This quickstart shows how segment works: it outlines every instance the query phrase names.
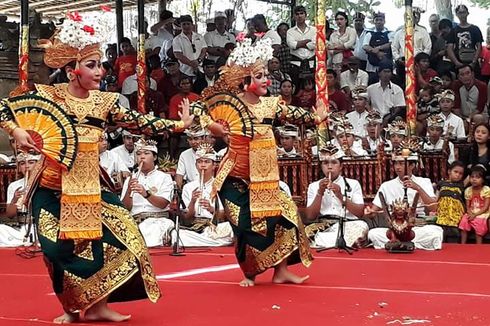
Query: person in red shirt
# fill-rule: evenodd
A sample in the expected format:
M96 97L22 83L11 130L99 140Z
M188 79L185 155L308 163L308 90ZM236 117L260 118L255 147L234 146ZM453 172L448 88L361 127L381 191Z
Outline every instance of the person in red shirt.
M124 37L121 41L120 45L123 55L117 58L115 64L114 68L116 75L118 78L118 84L119 88L122 88L123 83L126 78L136 73L137 57L136 52L130 41L128 37Z
M487 36L486 45L482 48L480 56L481 60L480 62L481 70L481 75L482 79L488 83L490 80L490 27L487 32Z
M430 80L438 75L438 73L430 67L430 56L423 52L421 52L416 55L414 59L415 63L416 87L417 93L425 87L430 85Z
M343 91L341 91L339 87L338 76L336 71L332 69L327 69L327 77L326 75L328 86L328 96L330 107L333 112L341 112L345 113L353 110L352 108L350 100Z

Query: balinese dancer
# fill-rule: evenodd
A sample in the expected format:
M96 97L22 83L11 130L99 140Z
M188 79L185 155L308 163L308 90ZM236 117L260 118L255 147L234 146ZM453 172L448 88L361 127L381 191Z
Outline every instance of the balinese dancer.
M38 149L45 155L32 171L26 196L31 195L29 203L39 230L39 239L55 292L63 307L64 313L53 321L57 323L72 323L82 318L89 321L97 320L122 321L129 319L130 315L122 315L108 308L107 303L147 298L155 303L161 294L153 272L150 257L138 227L116 195L110 191L108 177L99 169L98 143L105 125L118 125L134 132L151 134L166 130L181 130L189 126L192 120L186 106L182 113L182 121L165 120L138 114L118 105L118 94L98 91L102 75L100 42L110 33L105 17L109 13L105 13L92 24L77 14L69 15L51 41L45 44L45 62L47 66L66 72L68 84L36 85L36 91L19 97L3 100L0 104L0 126L14 138L19 146ZM46 149L48 144L65 144L74 143L74 151L61 153L64 159L54 160L55 155ZM43 128L44 121L56 121L49 129ZM28 125L29 119L42 125L36 129L36 124ZM58 133L56 127L64 128ZM71 160L70 164L60 164Z
M311 264L312 258L304 228L293 201L279 190L279 175L276 146L271 123L276 119L295 124L309 124L320 123L328 116L324 107L312 113L303 109L286 105L277 97L264 97L267 91L267 62L272 56L272 49L269 40L258 41L255 46L251 46L251 39L246 39L233 51L226 66L222 69L220 79L211 87L203 90L203 101L192 103L192 110L199 118L201 125L208 128L213 134L219 136L229 132L229 147L221 163L213 185L213 191L218 192L236 237L236 256L245 277L240 286L254 286L256 276L269 268L274 268L273 283L302 283L308 278L295 275L287 269L287 265L302 262L306 267Z

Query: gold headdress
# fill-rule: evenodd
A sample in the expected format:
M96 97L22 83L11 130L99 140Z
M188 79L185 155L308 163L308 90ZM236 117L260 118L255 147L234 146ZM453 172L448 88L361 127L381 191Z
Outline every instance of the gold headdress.
M333 121L333 126L336 135L347 134L354 134L354 129L352 125L348 119L344 116L342 117L337 119Z
M352 98L357 98L359 97L367 99L369 98L366 87L361 85L356 87L352 90Z
M455 95L453 91L448 89L440 93L435 95L439 102L444 99L448 99L452 101L455 101Z
M114 26L112 18L107 9L103 9L102 14L95 17L83 17L77 13L68 13L62 24L50 40L41 40L39 45L45 49L44 61L47 66L51 68L61 68L74 61L78 63L82 60L94 54L102 55L100 48L100 44L106 41L111 34Z
M434 115L430 115L427 119L427 123L428 127L435 127L444 128L444 119L438 114L432 114Z
M388 125L388 127L384 130L390 135L396 134L401 135L406 135L406 128L407 126L405 122L401 120L397 120Z
M135 148L136 152L142 150L147 150L155 153L156 154L158 153L157 144L157 142L153 140L146 140L142 138L135 143Z
M198 147L196 151L196 159L209 159L215 161L216 159L216 153L213 148L211 144L206 142L202 142Z
M281 137L291 137L298 138L299 136L299 129L298 127L294 125L286 124L286 125L279 127L277 127Z
M409 161L418 161L419 158L417 153L420 149L420 143L418 138L412 138L407 140L403 140L398 148L393 151L392 156L392 161L402 161L406 159Z
M258 40L253 46L251 38L244 38L243 33L236 37L238 41L237 47L230 54L227 64L220 69L220 77L214 85L203 90L202 97L206 98L216 93L216 92L225 91L235 93L239 92L239 87L247 76L251 76L258 71L266 66L268 61L273 57L273 50L271 40L267 38Z
M370 111L366 117L367 123L368 124L381 124L383 120L382 119L381 115L376 111Z
M402 198L396 198L392 204L392 211L395 212L404 212L408 210L409 206L407 201Z
M319 161L326 161L334 159L339 159L343 157L343 154L338 147L330 143L323 147L319 150Z
M203 137L208 135L208 134L207 130L202 128L200 125L201 124L192 124L188 129L183 132L189 137L194 137L192 138L199 137Z

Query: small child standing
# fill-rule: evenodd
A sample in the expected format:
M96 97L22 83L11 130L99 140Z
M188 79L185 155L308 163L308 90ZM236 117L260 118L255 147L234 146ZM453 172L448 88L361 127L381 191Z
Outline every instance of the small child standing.
M489 216L490 200L490 187L484 185L485 180L486 170L484 166L479 164L471 167L470 178L470 184L472 185L465 190L465 195L467 211L463 216L459 224L459 227L461 231L461 243L464 244L467 242L468 231L475 230L477 244L481 244L484 237L488 231L487 220Z
M448 171L448 179L439 182L437 186L437 196L438 200L437 217L437 224L443 227L444 233L444 242L447 237L452 235L459 236L459 233L457 228L465 211L464 206L464 188L463 181L465 166L461 161L455 161L450 164Z

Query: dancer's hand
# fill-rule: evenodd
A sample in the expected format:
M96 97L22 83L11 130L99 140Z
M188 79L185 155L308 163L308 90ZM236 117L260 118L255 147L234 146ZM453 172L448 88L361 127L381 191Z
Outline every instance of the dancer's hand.
M327 108L323 103L323 101L319 100L318 102L317 100L316 106L317 107L313 108L314 113L319 117L319 123L323 122L328 116L328 112Z
M190 103L188 99L186 98L184 98L179 106L182 110L182 112L179 112L179 116L184 123L184 128L188 128L192 123L194 119L194 115L190 115Z
M27 131L21 128L15 128L12 132L11 136L15 139L17 148L18 147L23 148L30 150L35 150L36 152L40 152L40 150L34 145L36 145L34 141Z

